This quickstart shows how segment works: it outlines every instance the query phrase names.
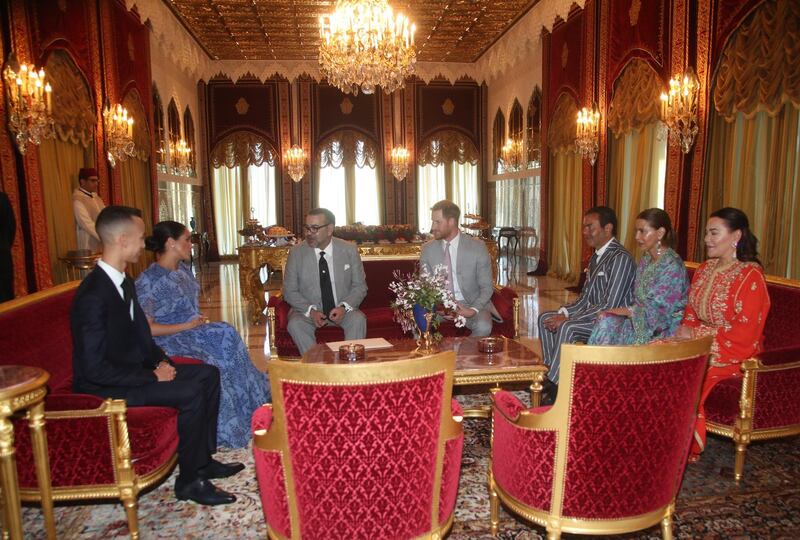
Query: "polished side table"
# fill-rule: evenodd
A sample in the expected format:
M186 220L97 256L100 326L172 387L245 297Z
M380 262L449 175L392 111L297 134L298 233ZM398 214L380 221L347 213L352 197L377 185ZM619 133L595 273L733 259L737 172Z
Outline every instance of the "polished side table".
M41 496L41 503L48 539L55 539L55 531L47 443L44 428L44 401L49 374L42 369L30 366L0 365L0 474L3 497L3 524L13 540L22 539L22 524L17 472L15 460L14 431L10 417L17 411L25 410L31 433L31 440L37 480Z

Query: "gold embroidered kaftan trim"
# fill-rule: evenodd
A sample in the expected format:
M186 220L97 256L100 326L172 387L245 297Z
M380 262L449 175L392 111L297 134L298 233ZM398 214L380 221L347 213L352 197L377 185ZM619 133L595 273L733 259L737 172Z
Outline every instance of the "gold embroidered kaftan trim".
M800 109L800 3L795 0L768 0L758 7L738 29L723 51L715 81L714 94L714 104L717 111L729 122L733 121L737 113L742 112L747 119L761 111L766 111L770 117L777 115L788 101Z

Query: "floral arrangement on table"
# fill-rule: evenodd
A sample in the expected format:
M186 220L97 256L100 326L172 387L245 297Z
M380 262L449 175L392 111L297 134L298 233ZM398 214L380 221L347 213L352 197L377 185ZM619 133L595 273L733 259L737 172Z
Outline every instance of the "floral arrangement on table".
M394 320L400 324L404 332L410 332L428 334L433 331L433 338L437 340L441 338L441 334L437 331L440 323L448 315L454 316L454 322L457 327L465 327L466 319L462 316L456 314L458 307L452 291L447 287L447 268L443 265L437 265L431 274L425 267L419 266L416 272L407 274L395 271L393 275L395 280L389 285L389 289L395 294L396 298L391 304L394 314ZM428 328L426 314L430 314L430 328Z
M411 225L403 224L381 225L371 225L367 226L357 223L352 225L340 226L335 227L333 235L344 240L353 241L357 243L386 241L391 242L410 242L416 234L416 230Z

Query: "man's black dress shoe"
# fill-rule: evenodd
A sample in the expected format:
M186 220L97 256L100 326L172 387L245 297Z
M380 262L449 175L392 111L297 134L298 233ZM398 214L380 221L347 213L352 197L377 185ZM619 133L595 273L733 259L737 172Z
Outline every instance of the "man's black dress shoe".
M553 405L556 399L558 391L558 385L547 379L542 383L543 389L541 395L540 406L546 406Z
M244 464L237 462L226 464L211 458L209 464L198 470L198 477L205 479L217 479L226 478L234 475L241 471L245 468Z
M178 482L176 482L175 492L176 496L179 500L191 500L201 505L214 506L232 503L236 501L236 497L232 494L220 489L216 487L207 479L198 478L193 481L183 486L179 486Z

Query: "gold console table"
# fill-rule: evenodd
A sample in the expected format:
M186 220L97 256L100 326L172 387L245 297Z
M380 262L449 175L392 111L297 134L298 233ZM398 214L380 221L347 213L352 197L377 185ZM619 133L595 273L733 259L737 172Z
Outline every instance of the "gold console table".
M246 246L238 247L240 287L243 298L247 301L251 309L251 324L260 324L267 305L264 293L264 288L259 276L261 269L266 266L270 271L282 270L287 260L289 251L293 246L270 247L264 246ZM359 252L362 260L387 260L418 259L424 244L418 243L365 244L358 245ZM492 274L496 284L498 275L497 246L492 240L485 240L486 245L492 262Z

